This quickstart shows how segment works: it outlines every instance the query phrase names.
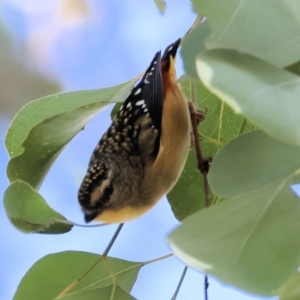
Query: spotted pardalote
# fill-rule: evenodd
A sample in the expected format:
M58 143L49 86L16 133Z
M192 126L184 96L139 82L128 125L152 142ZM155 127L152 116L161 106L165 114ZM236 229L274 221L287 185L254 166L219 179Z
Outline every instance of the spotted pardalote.
M156 204L164 195L170 191L177 181L183 169L189 151L191 126L188 105L176 81L176 76L174 64L176 53L180 43L179 39L167 47L164 53L157 52L141 80L133 89L124 102L109 128L100 140L93 153L89 163L87 172L80 187L78 196L81 207L84 213L86 222L97 220L107 223L118 223L127 221L138 217L146 212Z

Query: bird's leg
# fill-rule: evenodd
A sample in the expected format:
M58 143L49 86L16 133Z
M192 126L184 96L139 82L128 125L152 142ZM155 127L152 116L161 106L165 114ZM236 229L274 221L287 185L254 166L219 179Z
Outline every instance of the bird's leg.
M194 118L195 118L197 126L198 127L201 121L202 121L205 119L207 111L207 109L205 109L205 112L202 111L196 108L192 101L188 101L188 103L190 115L191 121L193 117ZM191 138L191 144L194 148L195 146L195 140L193 128L190 134ZM200 140L201 140L201 137L197 130L197 134Z
M195 147L196 151L198 168L201 174L207 174L209 170L210 165L212 161L212 157L204 158L203 158L200 146L198 127L199 123L205 119L206 113L207 111L204 112L197 109L194 104L190 101L188 103L192 127L191 140L191 144Z
M202 111L196 108L192 101L188 101L188 105L190 114L191 116L194 115L194 119L195 118L197 122L197 125L198 127L199 123L205 119L207 113L207 109L204 110L206 111Z

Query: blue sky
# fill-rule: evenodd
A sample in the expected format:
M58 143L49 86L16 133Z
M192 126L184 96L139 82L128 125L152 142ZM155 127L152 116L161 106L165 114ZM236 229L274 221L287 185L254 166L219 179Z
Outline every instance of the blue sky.
M81 0L47 1L29 0L25 1L11 0L2 0L0 15L3 25L13 42L16 58L29 69L36 70L59 81L64 91L105 87L115 85L131 79L145 70L156 51L164 48L186 32L196 18L189 1L183 0L168 1L165 16L160 16L152 0L105 1L93 0L87 1ZM75 250L102 253L117 226L108 226L101 228L75 228L69 233L62 235L26 235L16 230L9 222L2 207L0 211L1 224L0 233L2 244L0 251L1 270L0 275L0 299L11 299L20 280L33 263L47 254L67 250ZM83 217L77 202L77 190L86 168L90 155L99 139L110 123L109 108L88 123L86 127L66 148L57 160L46 179L40 191L51 207L63 214L66 218L78 223L83 223ZM165 240L166 234L179 223L173 216L168 202L164 198L154 209L140 219L126 223L110 253L111 256L136 261L150 260L171 253ZM141 300L170 299L180 278L184 265L174 257L142 268L137 282L132 291L133 296ZM189 269L177 299L203 299L203 275L197 271ZM210 278L209 300L235 299L242 300L261 299L239 292ZM2 194L8 184L4 171L8 158L5 148L0 146L0 193ZM0 138L2 142L10 120L0 114ZM178 75L182 74L183 70L180 58L177 62Z

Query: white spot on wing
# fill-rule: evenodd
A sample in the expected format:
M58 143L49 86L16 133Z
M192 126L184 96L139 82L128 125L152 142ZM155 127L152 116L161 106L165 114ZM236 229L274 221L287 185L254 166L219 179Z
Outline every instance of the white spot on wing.
M135 105L138 106L140 106L144 104L146 102L144 100L141 100L137 101Z
M141 92L141 88L137 89L137 91L133 94L135 95L139 94Z
M129 102L126 107L127 108L129 108L131 106L131 102Z
M169 51L171 51L173 47L174 46L170 46L168 50Z

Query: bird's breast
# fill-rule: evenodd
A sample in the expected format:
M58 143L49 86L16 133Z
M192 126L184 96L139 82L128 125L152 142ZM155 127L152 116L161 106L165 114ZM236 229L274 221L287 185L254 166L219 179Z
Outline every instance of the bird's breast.
M162 127L159 152L156 159L148 172L150 179L156 186L156 190L159 198L170 191L177 181L184 167L188 155L190 143L190 130L191 132L190 118L187 101L182 94L178 86L174 84L174 86L168 90L165 96L164 102L162 122Z

